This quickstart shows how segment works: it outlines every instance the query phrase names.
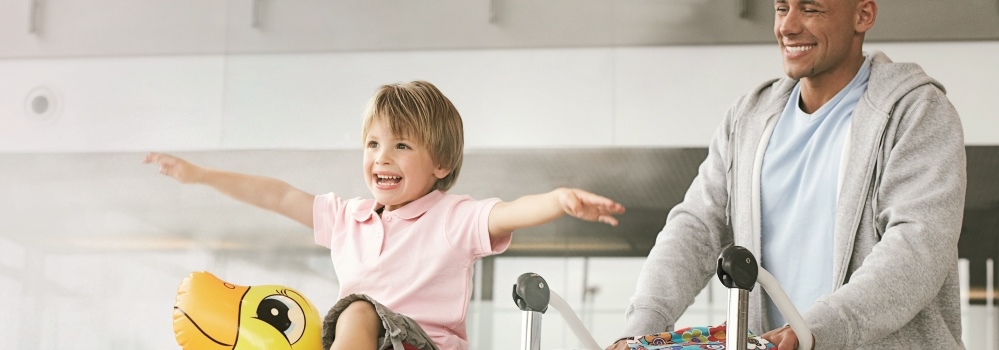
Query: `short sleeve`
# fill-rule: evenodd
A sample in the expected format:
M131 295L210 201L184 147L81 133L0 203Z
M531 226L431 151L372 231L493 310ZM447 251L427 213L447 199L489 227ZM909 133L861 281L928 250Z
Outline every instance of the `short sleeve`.
M313 216L314 238L316 244L329 248L331 244L333 229L337 218L342 217L346 207L346 202L333 193L328 193L321 195L317 195L314 200L313 211Z
M448 240L455 249L466 252L474 258L479 258L504 252L509 246L512 239L512 234L500 239L492 239L489 235L489 215L496 204L501 201L497 198L476 201L467 196L463 196L455 202L448 214L445 228Z

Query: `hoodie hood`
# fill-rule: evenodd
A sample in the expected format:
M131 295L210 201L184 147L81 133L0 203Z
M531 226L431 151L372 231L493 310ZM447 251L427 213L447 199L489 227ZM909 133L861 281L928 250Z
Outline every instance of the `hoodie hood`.
M867 54L872 60L871 78L865 98L875 107L886 113L890 111L897 101L910 92L923 85L933 85L946 94L944 86L936 80L927 75L920 66L914 63L895 63L881 51L873 51Z
M927 75L919 65L914 63L896 63L881 51L872 51L864 53L866 57L871 57L871 76L869 80L867 91L863 97L869 104L885 114L889 114L895 104L908 93L921 86L932 85L946 93L943 85L936 80ZM799 80L784 77L773 83L772 99L786 99ZM767 113L780 112L774 108Z

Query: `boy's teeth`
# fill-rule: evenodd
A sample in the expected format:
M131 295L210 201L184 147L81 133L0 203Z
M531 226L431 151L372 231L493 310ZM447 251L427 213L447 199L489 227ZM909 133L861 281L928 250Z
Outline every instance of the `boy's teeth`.
M402 177L400 176L377 175L376 175L377 181L378 183L383 184L390 184L400 183Z

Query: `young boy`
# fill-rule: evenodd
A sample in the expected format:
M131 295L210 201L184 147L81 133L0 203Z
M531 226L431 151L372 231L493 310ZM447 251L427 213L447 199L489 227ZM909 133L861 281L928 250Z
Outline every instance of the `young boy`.
M315 242L328 248L341 286L337 302L331 310L324 325L324 346L333 349L468 349L465 316L472 289L472 275L476 259L505 251L510 244L512 231L549 222L567 213L580 219L618 225L613 215L625 212L617 202L579 189L560 188L545 194L525 196L509 203L494 199L480 200L445 193L455 183L463 161L463 128L460 115L448 99L433 85L422 80L380 87L372 98L365 113L362 132L364 145L363 168L365 182L374 199L344 199L332 193L315 197L279 180L200 167L173 156L150 152L142 162L158 164L160 172L183 183L206 184L234 198L286 216L314 229Z

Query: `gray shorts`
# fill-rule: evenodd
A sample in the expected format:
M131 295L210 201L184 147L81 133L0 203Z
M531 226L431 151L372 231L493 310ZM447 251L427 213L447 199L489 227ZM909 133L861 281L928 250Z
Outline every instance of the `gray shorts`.
M415 321L404 315L396 313L378 302L369 296L362 294L351 294L338 301L330 310L323 321L323 333L322 337L323 349L329 349L334 339L337 320L342 312L353 302L363 300L371 303L381 319L385 332L384 336L378 340L378 350L390 349L397 350L404 350L403 342L422 350L439 350L429 337Z

